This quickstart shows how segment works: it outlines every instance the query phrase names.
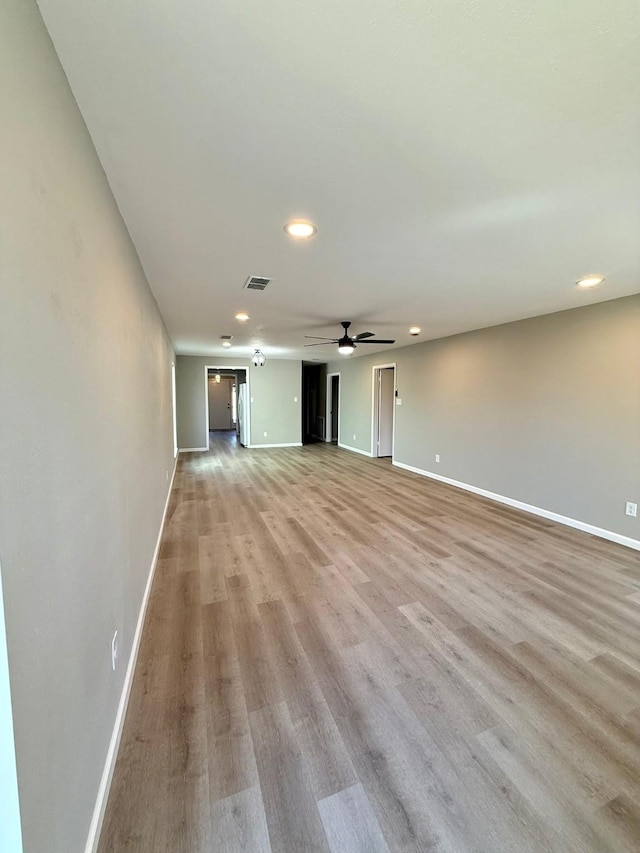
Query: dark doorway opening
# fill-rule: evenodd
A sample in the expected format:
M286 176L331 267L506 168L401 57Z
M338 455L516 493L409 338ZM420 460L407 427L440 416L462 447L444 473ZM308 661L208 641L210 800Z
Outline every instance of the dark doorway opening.
M340 374L334 374L330 376L329 420L329 428L327 438L334 444L338 444L339 434L339 411L340 389Z
M308 444L325 440L326 377L327 373L326 364L322 364L303 362L302 367L302 444Z

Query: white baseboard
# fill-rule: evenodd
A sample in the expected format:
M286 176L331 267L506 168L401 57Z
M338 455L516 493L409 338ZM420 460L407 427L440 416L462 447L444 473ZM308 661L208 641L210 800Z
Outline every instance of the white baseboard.
M530 513L582 531L636 550L640 550L640 541L560 514L514 499L462 482L400 462L393 460L392 464L397 467L453 486L489 499Z
M296 442L294 443L285 443L263 444L254 444L248 445L249 449L279 448L294 447L301 447L303 442Z
M140 608L129 659L110 741L85 848L85 853L94 853L97 849L103 820L116 761L132 684L147 606L156 566L178 460L176 456L160 527L152 560Z
M188 452L204 452L208 450L210 448L206 447L194 447L192 448L181 448L179 449L179 453Z
M339 442L337 446L340 448L366 456L372 458L372 453L349 445L343 444Z

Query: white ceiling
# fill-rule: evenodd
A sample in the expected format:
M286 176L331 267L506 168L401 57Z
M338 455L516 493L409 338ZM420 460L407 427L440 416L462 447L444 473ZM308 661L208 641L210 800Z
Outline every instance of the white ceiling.
M178 353L247 355L258 343L271 357L335 357L334 347L303 350L303 335L337 335L340 320L354 320L353 333L369 329L404 344L640 292L640 4L635 0L539 0L526 4L513 0L348 0L38 0L46 22ZM312 242L295 243L283 233L286 220L308 216L319 228ZM572 282L592 271L607 275L606 285L590 293L577 291ZM274 277L264 294L242 290L249 273ZM233 333L235 348L223 351L218 337ZM422 338L409 338L406 330L414 322L423 328ZM233 319L240 308L252 315L245 327Z

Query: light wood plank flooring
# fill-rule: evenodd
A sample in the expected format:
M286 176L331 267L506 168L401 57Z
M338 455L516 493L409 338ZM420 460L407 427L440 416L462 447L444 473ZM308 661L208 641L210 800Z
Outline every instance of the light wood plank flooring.
M264 853L418 851L505 853L640 850L640 554L330 446L264 450L235 449L229 436L216 436L210 452L181 455L99 850L110 851Z

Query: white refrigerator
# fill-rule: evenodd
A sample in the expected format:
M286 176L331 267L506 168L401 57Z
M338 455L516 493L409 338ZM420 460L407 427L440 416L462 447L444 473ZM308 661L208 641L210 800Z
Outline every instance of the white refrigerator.
M239 436L240 442L243 446L247 446L248 440L248 428L249 408L247 394L247 387L246 383L239 383L238 389L237 413L239 429Z

